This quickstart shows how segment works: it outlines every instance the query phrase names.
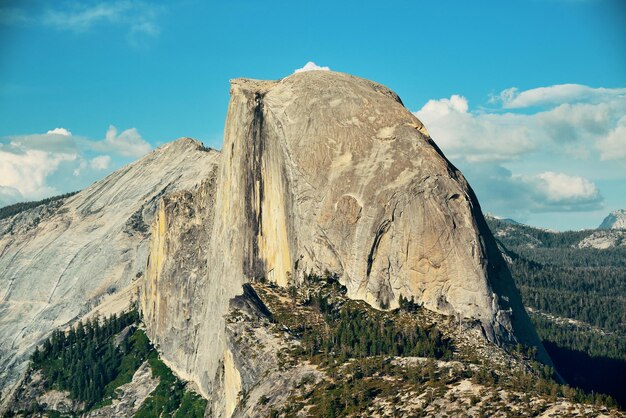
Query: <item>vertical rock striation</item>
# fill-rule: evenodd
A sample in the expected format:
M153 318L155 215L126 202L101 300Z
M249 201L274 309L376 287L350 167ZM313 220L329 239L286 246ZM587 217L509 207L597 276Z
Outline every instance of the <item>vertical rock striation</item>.
M443 156L420 121L404 107L398 96L384 86L342 73L315 71L295 74L280 81L233 80L219 170L194 194L183 193L162 198L154 225L148 266L140 301L149 334L170 366L182 376L195 382L219 414L229 415L242 380L235 359L239 358L226 331L225 315L229 312L229 301L242 293L243 283L262 276L282 286L298 285L306 273L329 270L338 273L350 297L364 300L378 308L396 307L400 296L412 298L433 311L479 321L488 339L497 343L520 342L537 346L545 361L550 362L526 314L508 270L487 227L475 195L460 172Z
M224 242L233 266L229 270L246 280L262 276L282 285L300 280L305 273L327 269L339 273L351 297L362 299L377 307L395 307L400 296L412 297L434 311L480 320L489 340L502 341L519 339L538 344L507 269L486 226L476 198L461 173L445 159L420 121L403 106L398 96L382 85L344 74L329 72L307 72L295 74L277 82L233 79L222 163L223 185L229 200L223 223L233 229Z

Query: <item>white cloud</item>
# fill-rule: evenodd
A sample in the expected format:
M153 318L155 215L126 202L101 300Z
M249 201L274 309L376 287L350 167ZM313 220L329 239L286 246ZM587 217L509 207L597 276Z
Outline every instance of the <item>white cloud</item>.
M9 137L11 145L14 147L22 150L31 149L54 152L73 153L78 152L78 142L82 140L73 136L59 133L52 133L54 130L44 134L34 134L15 136Z
M56 193L56 188L49 186L46 182L46 178L52 173L57 170L60 164L69 161L74 161L78 158L76 154L54 153L38 150L27 150L23 152L11 152L0 150L0 186L12 188L18 191L23 196L30 199L39 199Z
M47 131L46 133L47 135L51 135L56 134L66 136L70 136L72 135L70 131L64 128L55 128L55 129Z
M537 199L538 203L543 203L546 209L557 208L560 210L580 210L580 206L590 206L595 209L598 203L602 202L602 198L594 183L580 176L572 176L562 173L557 173L548 171L532 176L520 176L521 180L532 186L539 199Z
M600 151L601 159L605 160L622 159L626 160L626 116L623 116L618 122L616 127L604 138L597 143L597 147Z
M309 71L330 71L330 68L326 66L319 66L313 62L309 61L302 67L295 70L294 69L294 73L304 72Z
M144 140L136 129L132 128L123 131L118 135L117 127L110 125L106 133L104 141L93 142L93 148L102 152L109 152L126 157L140 157L147 153L152 149L151 145Z
M11 145L22 150L31 149L61 153L80 153L86 151L91 151L109 153L124 157L131 157L136 158L142 156L151 150L151 145L141 137L138 131L134 128L127 129L118 134L117 128L111 124L107 130L104 140L96 141L80 136L75 136L68 130L64 128L57 128L50 130L45 134L32 134L7 137Z
M463 172L467 177L480 200L482 208L487 211L506 215L520 220L526 218L529 213L572 212L586 212L600 209L604 203L604 199L597 187L592 181L580 176L548 171L530 175L513 174L510 170L498 164L488 163L474 163L463 168Z
M513 159L536 148L536 144L531 133L525 115L503 114L488 114L470 113L468 103L464 96L454 95L449 99L431 100L419 111L414 113L426 126L428 130L437 143L452 160L461 158L471 161L497 161Z
M90 165L93 169L98 170L106 170L109 166L111 162L111 157L107 155L102 155L92 159L90 162Z
M613 89L605 88L593 88L588 86L576 84L563 84L536 88L520 92L517 88L513 87L502 91L498 96L492 97L491 102L501 102L504 109L508 109L525 108L535 106L555 105L565 103L590 102L597 103L615 98L623 98L626 94L626 88L617 88Z
M79 189L102 176L103 172L141 156L150 151L151 147L133 127L118 134L117 129L110 125L103 140L94 141L85 137L73 135L67 128L53 128L44 134L34 134L0 138L0 206L23 200L36 200L56 194Z
M425 125L435 141L443 151L465 174L478 195L485 210L523 219L531 213L566 212L586 212L603 210L604 200L601 191L595 184L606 184L607 179L626 179L623 169L626 164L626 88L606 89L570 84L545 87L523 91L513 88L502 91L492 102L502 106L495 109L472 109L466 98L460 95L429 101L415 114ZM521 175L517 170L524 170Z
M626 96L616 93L625 89L592 89L583 85L585 94L570 94L568 88L561 89L554 85L555 89L535 89L519 93L505 90L500 96L505 104L514 103L517 98L524 98L524 103L547 103L547 97L554 101L559 97L577 97L574 103L562 103L535 113L515 113L512 109L504 113L498 110L486 111L471 111L465 97L457 95L447 98L428 101L415 115L424 123L434 139L452 160L483 161L510 161L540 150L544 152L565 152L576 158L588 159L601 152L604 159L626 158L620 151L623 135L620 119L626 114ZM585 96L597 98L604 95L605 100L596 102L592 100L582 101Z

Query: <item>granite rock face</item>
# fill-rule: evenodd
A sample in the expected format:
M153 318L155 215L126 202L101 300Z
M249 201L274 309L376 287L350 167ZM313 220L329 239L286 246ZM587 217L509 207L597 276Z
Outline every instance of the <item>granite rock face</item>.
M626 246L626 229L599 229L583 239L575 246L578 248L584 248L607 249L614 248L622 246Z
M163 146L135 162L119 170L68 199L41 206L0 221L0 388L3 400L25 370L28 357L36 345L55 328L64 327L105 303L110 311L121 310L127 307L137 287L138 277L144 274L148 255L149 232L160 195L187 189L195 190L201 181L214 171L220 153L204 148L199 141L184 138Z
M219 243L211 238L211 228L214 215L217 166L214 166L209 175L195 192L185 191L170 194L160 199L151 231L150 253L140 295L140 307L147 334L162 354L163 359L181 378L198 382L203 396L208 397L208 388L214 376L214 370L222 355L216 354L223 338L213 338L215 333L223 335L223 316L226 310L222 309L221 281L212 282L208 281L208 252L210 247ZM230 297L224 296L227 304ZM207 368L213 371L210 375Z
M233 400L246 383L253 380L248 369L238 367L241 357L224 320L232 311L229 302L243 293L243 283L263 277L281 286L300 285L306 273L338 272L351 298L363 299L376 308L395 308L401 295L437 312L479 321L487 339L497 343L520 342L537 346L545 361L550 362L527 316L506 265L483 218L477 199L461 173L441 153L420 121L405 108L397 95L380 84L341 73L313 71L295 74L279 81L233 79L219 170L196 193L172 195L161 200L153 228L150 258L141 293L141 305L148 332L169 366L184 378L194 381L211 402L213 414L230 416L237 407Z
M400 295L415 299L431 310L480 320L488 338L496 342L519 338L537 342L507 268L486 225L474 194L461 173L443 156L420 121L404 107L398 96L382 85L341 73L312 71L293 75L277 82L238 79L231 82L231 100L226 126L220 185L227 202L219 200L216 215L223 227L216 236L229 257L229 272L244 280L265 277L283 286L299 283L306 272L329 270L339 274L351 297L365 300L375 307L396 307Z
M610 213L603 221L599 227L599 229L626 229L626 209L620 209L622 210L617 210Z
M550 362L521 304L520 298L472 191L461 173L443 156L420 121L405 108L397 95L382 85L345 74L323 71L297 73L279 81L233 79L222 153L206 149L198 142L186 138L168 144L59 204L23 213L0 223L0 386L6 389L17 379L32 348L53 329L100 310L124 309L137 290L146 331L169 367L184 379L194 382L200 393L209 400L209 411L215 416L246 416L252 414L240 400L243 395L260 399L265 375L273 372L275 384L287 387L303 375L316 374L305 367L293 375L281 376L277 352L285 343L260 331L251 341L261 341L264 347L241 344L241 336L257 333L248 322L268 322L244 284L263 277L281 286L300 286L308 273L336 272L352 298L364 300L380 310L397 307L400 296L414 300L432 311L478 321L488 340L501 344L517 341L537 346L544 361ZM238 323L238 312L249 318Z

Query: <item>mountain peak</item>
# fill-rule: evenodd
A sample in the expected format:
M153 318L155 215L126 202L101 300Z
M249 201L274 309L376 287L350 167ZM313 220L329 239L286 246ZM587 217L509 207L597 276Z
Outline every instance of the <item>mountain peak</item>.
M626 229L626 209L620 209L612 212L605 218L599 227L599 229Z
M157 148L155 151L166 152L186 150L192 151L197 150L204 150L208 151L213 149L205 146L201 141L188 137L182 137L167 143Z

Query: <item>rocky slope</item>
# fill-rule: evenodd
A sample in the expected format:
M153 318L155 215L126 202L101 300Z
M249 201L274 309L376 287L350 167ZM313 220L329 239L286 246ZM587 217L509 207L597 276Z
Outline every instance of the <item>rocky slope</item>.
M216 151L205 149L200 142L189 139L181 139L163 146L68 199L37 207L0 221L0 387L4 398L15 384L25 368L27 357L37 344L55 328L63 327L104 304L104 311L120 311L126 307L136 291L137 280L144 274L148 255L149 229L160 197L168 193L186 189L195 190L201 181L214 171L219 155Z
M397 95L381 85L349 75L331 72L305 72L277 81L233 79L220 169L197 193L164 199L153 227L150 260L139 300L149 336L158 347L165 362L181 376L195 382L204 396L210 399L215 415L226 416L236 408L246 381L255 380L257 371L248 371L235 359L243 357L224 319L231 312L230 301L243 293L243 283L264 278L281 286L299 286L307 273L336 272L351 298L364 300L375 308L397 308L400 297L413 298L432 311L478 321L487 339L502 344L518 342L536 346L543 361L550 362L528 319L507 268L486 225L475 196L462 175L443 156L420 121L403 106Z
M622 210L617 210L610 213L603 221L599 227L599 229L626 229L626 209L620 209Z
M110 332L100 332L98 347L105 349L111 340L117 345L121 368L115 370L100 397L93 398L71 379L54 379L55 362L60 358L71 358L88 366L93 362L83 349L73 348L84 344L91 334L87 330L70 344L60 343L60 352L41 351L10 408L10 416L86 416L153 417L158 416L189 417L216 416L249 417L304 417L493 416L497 417L564 416L623 417L605 396L586 394L550 380L550 369L536 363L526 350L506 351L485 339L479 323L436 314L404 299L399 309L382 311L371 308L366 302L350 300L334 275L320 277L309 276L299 288L286 289L264 280L243 285L243 294L231 299L226 320L226 345L228 355L219 370L215 389L209 403L195 395L193 387L177 381L158 359L142 331L126 320L103 322ZM136 312L127 312L123 318L137 318ZM82 402L71 391L87 396Z
M595 231L576 244L577 248L584 248L607 249L619 247L626 247L626 230L614 229L608 229L606 230L599 230Z

